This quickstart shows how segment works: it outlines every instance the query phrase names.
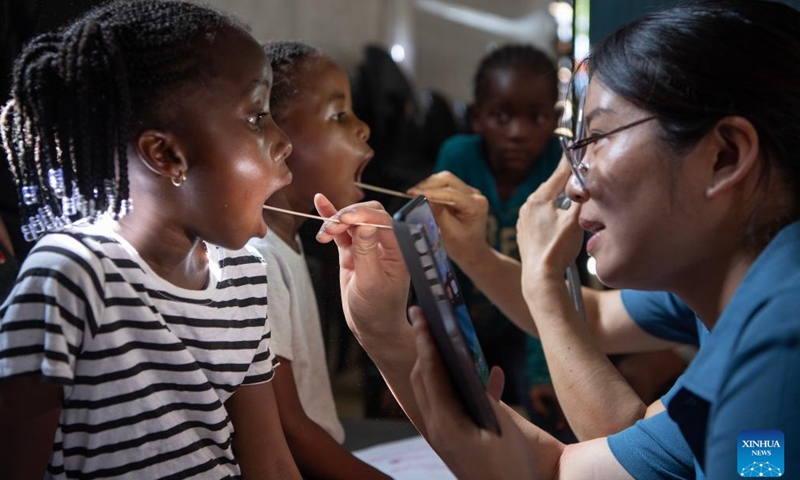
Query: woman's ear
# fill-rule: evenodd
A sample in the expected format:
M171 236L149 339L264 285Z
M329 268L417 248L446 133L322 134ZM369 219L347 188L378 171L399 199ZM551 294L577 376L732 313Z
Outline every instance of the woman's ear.
M188 165L177 144L173 135L156 130L146 130L140 134L137 139L136 146L139 157L148 169L159 175L167 177L171 179L179 177L181 174L185 174L188 169Z
M743 117L735 116L730 116L719 120L710 133L716 151L716 155L713 161L710 181L706 188L706 196L710 198L737 186L758 172L757 164L760 154L758 133L752 123Z

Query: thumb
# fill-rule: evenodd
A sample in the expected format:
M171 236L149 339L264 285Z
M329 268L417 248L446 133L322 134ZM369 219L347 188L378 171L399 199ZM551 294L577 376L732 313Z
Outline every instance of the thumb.
M500 400L504 386L505 379L503 370L499 367L495 366L491 368L489 378L486 385L486 388L491 397L500 402Z
M364 278L366 282L380 282L382 275L382 269L379 256L378 245L379 245L377 228L372 226L357 226L352 237L352 253L354 261L354 266L357 278Z

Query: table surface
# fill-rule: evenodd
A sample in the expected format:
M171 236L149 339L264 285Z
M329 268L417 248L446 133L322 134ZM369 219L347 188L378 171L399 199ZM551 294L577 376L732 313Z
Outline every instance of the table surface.
M419 433L410 421L404 420L372 419L342 419L342 423L344 427L346 436L343 446L351 451L353 451L388 442L420 435Z

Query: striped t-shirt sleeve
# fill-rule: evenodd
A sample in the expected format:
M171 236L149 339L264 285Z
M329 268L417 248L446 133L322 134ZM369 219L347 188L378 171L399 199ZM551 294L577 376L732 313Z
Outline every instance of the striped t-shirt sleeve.
M257 351L249 367L242 384L245 385L252 385L269 381L273 378L275 368L278 364L278 360L271 348L271 322L268 317L264 325L262 334ZM259 260L257 268L259 273L253 277L257 277L262 275L267 277L266 287L267 289L267 301L269 304L269 278L267 274L267 265L265 260L255 249L248 245L245 249Z
M63 235L46 236L32 251L23 266L14 289L0 311L0 378L39 372L46 378L69 386L73 383L76 358L86 335L96 328L96 319L101 317L103 306L104 278L100 271L97 257L76 239Z

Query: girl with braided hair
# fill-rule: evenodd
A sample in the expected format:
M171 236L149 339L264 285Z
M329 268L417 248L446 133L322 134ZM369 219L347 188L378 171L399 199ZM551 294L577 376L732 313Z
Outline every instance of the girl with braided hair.
M292 180L285 163L292 146L269 114L271 70L261 47L239 22L207 8L180 1L139 0L110 3L92 10L63 30L36 37L25 47L15 64L11 99L1 111L2 137L20 199L24 236L35 243L0 314L0 463L4 478L47 478L299 478L281 429L271 383L276 358L271 351L266 292L267 278L263 257L244 246L249 238L267 234L261 207L269 196Z

